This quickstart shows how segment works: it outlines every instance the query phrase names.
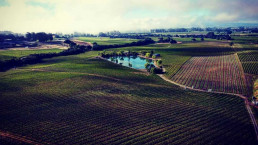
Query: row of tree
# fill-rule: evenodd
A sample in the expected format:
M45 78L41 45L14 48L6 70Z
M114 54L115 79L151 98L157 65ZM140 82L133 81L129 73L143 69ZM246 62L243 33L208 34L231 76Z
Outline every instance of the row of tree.
M52 34L48 34L44 32L35 33L33 32L31 33L27 32L25 36L25 37L21 35L7 34L0 34L0 42L9 41L36 41L38 40L40 42L52 41L53 40L53 36Z
M173 28L167 29L150 29L151 33L159 33L176 32L184 32L199 31L199 32L206 31L211 31L219 33L230 34L233 32L245 32L256 33L258 32L258 28L256 27L244 27L240 26L242 27L235 27L219 28L215 27L211 28L212 27L202 28L195 27L193 28L179 28L171 29Z
M216 39L221 40L225 39L226 40L232 40L232 38L227 34L223 34L215 35L215 33L213 32L209 32L204 36L207 38Z
M104 52L100 52L99 55L100 56L106 58L110 57L123 56L121 57L126 56L135 56L135 57L139 54L137 52L131 51L112 51L106 52L108 51L102 51Z
M24 36L17 35L11 34L0 34L0 42L9 41L22 41L26 40Z
M83 53L87 51L91 50L91 46L87 46L77 45L73 42L71 40L70 48L61 52L57 53L49 53L33 54L23 57L19 58L15 58L8 60L4 61L0 61L0 71L4 71L21 66L23 66L29 64L34 64L38 63L42 61L42 59L55 57L59 56L63 56L72 55Z
M170 37L168 37L165 39L162 37L161 36L157 42L160 43L169 43L173 44L177 43L177 41L173 39L169 36Z

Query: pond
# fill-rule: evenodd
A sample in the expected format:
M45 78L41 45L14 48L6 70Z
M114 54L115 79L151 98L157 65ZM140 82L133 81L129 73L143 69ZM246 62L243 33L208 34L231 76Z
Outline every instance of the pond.
M153 61L149 59L142 58L137 56L115 56L113 57L108 57L107 60L115 63L120 64L127 67L131 67L137 69L145 69L145 65L147 62L151 64L153 64Z

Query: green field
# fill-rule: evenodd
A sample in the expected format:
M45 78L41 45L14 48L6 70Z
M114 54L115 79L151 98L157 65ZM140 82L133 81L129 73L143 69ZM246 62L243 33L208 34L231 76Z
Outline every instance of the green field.
M176 37L172 37L172 39L176 40L176 41L185 43L186 42L192 42L192 39L194 38L189 37L191 38L186 38ZM204 41L209 41L222 42L222 40L212 39L208 38L204 38ZM155 41L158 41L159 39L159 37L149 37L151 38ZM200 42L201 40L201 38L196 38L196 42ZM165 39L167 39L167 37L162 37Z
M207 31L191 31L189 32L173 32L159 33L152 33L154 34L169 35L191 35L202 34L206 34L209 32Z
M16 58L26 56L31 54L46 53L57 53L63 51L62 49L58 49L54 48L56 49L44 49L28 50L0 50L0 61L2 61L14 58L15 56Z
M231 37L233 38L233 40L234 43L245 44L258 44L258 37L256 36L235 36Z
M186 90L163 80L160 77L112 63L104 60L95 58L100 51L90 51L78 55L62 56L42 60L42 63L21 67L4 72L0 72L0 132L6 132L44 144L215 144L257 144L254 128L245 106L244 100L236 96ZM144 46L118 48L104 50L109 51L153 51L160 54L167 72L165 74L168 78L176 73L184 63L194 56L233 54L241 45L237 45L233 48L229 46L229 42L195 42L195 43L169 44L155 44ZM9 142L7 138L0 138L0 145ZM114 44L113 40L106 40L105 44ZM118 44L126 43L121 40Z
M76 37L78 38L74 38L78 40L92 43L95 42L99 45L106 45L121 44L129 43L138 41L140 40L134 39L121 38L117 38L101 37Z

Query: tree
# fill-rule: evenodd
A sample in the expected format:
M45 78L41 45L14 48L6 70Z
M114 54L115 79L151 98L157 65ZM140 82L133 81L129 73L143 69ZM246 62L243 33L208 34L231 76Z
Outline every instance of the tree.
M150 68L150 72L151 74L155 74L155 67L151 67L153 68Z
M150 53L151 55L151 57L154 53L154 52L152 49Z
M229 45L232 46L235 44L232 42L230 42Z
M99 35L99 37L107 37L107 34L106 34L102 32L100 32Z
M149 65L149 63L145 63L145 68L147 69Z
M164 41L163 38L164 37L160 37L158 41L160 43L162 43Z
M40 33L36 33L37 40L39 40L39 42L45 42L49 40L50 40L49 35L43 32L38 32Z
M145 56L146 57L148 58L152 55L150 53L146 53Z
M53 35L52 34L48 34L48 40L52 41L53 39Z
M98 49L98 45L97 42L95 42L91 43L93 44L92 49L93 50L97 50Z
M206 35L207 38L215 38L215 36L214 32L208 32Z
M173 44L177 43L177 41L173 39L172 40L171 38L170 43Z
M147 52L143 51L140 51L140 52L143 56L146 55Z
M162 60L157 60L157 64L160 65L162 64Z
M26 34L26 39L29 41L33 40L32 39L32 34L28 32Z
M36 41L37 39L36 33L34 32L32 32L31 35L32 41Z
M204 41L204 38L202 36L201 41Z
M196 41L195 37L194 39L193 37L192 41Z

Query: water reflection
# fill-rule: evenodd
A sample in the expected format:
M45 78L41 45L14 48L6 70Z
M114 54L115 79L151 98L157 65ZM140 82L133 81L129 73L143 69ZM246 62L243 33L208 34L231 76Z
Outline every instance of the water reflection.
M137 69L145 69L145 65L147 62L151 64L153 64L153 61L149 59L141 58L137 56L123 56L125 57L117 56L119 57L113 56L115 57L111 57L107 58L108 60L118 64L120 64L124 66L131 67Z

